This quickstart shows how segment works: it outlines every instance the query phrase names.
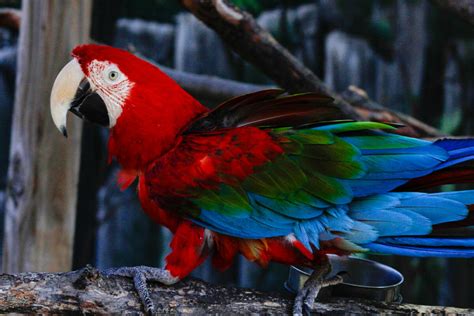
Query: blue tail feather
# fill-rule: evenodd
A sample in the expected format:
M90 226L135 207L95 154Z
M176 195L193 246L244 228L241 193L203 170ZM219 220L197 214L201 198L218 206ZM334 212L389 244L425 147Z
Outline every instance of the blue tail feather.
M446 138L448 139L443 139L435 141L434 145L438 146L444 149L450 153L453 154L458 150L472 150L474 147L474 139L471 138L467 139L452 139Z
M438 247L418 247L399 245L393 245L383 244L375 242L375 243L366 244L362 246L368 249L375 254L379 253L386 254L390 254L406 256L427 257L439 257L462 258L474 258L474 248L458 248L458 249Z
M432 237L383 237L385 238L380 238L377 242L394 245L420 246L425 247L474 247L474 237L470 238L454 238L446 237L448 238Z
M435 142L433 144L444 149L449 153L449 159L437 166L436 170L445 168L467 161L474 159L474 139L443 139Z
M464 230L466 224L462 221L470 214L467 205L474 204L474 190L433 193L401 192L389 193L360 199L353 202L354 207L349 213L352 218L374 227L379 238L361 246L375 253L427 257L431 256L442 257L474 257L474 233L470 230ZM447 229L460 229L466 233L454 235L450 234L445 236L435 235L441 233L435 224L453 223Z

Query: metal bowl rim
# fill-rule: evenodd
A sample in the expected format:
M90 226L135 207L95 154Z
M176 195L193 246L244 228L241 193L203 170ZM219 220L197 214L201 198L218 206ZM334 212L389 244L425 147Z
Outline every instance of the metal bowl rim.
M399 276L400 280L399 282L391 285L379 286L357 285L359 284L348 283L343 281L341 284L356 288L377 289L385 289L394 288L400 286L404 281L404 276L397 270L387 265L378 262L373 260L356 257L348 256L347 258L354 260L358 260L368 262L377 266L381 266ZM304 271L299 267L291 265L290 268L291 270L303 275L310 276L310 274ZM335 257L339 258L342 256L334 255L328 255L328 257ZM293 271L289 273L294 273Z

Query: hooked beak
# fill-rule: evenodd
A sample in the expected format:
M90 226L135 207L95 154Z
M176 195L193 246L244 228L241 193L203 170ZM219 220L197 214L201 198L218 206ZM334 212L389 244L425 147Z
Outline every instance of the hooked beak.
M60 71L53 85L50 100L50 108L53 121L55 125L66 138L67 136L67 130L66 126L67 120L67 114L70 110L74 114L83 119L100 125L110 127L109 119L107 109L101 97L92 89L79 64L76 59L73 59Z

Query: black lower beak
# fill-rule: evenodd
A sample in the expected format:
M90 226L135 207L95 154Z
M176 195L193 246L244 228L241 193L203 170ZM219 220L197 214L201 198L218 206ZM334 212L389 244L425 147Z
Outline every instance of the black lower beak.
M71 112L82 119L102 126L109 127L110 123L107 109L105 104L101 97L95 92L91 88L89 81L85 77L81 82L77 90L73 101L71 104L70 112Z

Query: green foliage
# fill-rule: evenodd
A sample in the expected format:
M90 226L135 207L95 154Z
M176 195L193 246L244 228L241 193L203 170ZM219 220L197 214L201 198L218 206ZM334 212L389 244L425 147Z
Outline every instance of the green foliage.
M370 22L369 26L374 36L376 36L382 38L387 41L391 41L395 40L395 36L394 31L389 21L384 19L378 19L380 20Z
M445 112L445 114L441 119L441 125L440 127L441 131L449 135L449 134L453 134L459 127L462 121L462 110L458 108L448 113Z
M310 3L315 2L308 0L231 0L235 5L251 13L256 15L260 14L264 10L272 9L279 6L284 6L291 7L300 5L304 3Z
M233 3L237 6L245 10L253 12L257 12L262 10L262 3L258 1L252 0L234 0Z

